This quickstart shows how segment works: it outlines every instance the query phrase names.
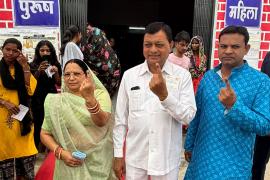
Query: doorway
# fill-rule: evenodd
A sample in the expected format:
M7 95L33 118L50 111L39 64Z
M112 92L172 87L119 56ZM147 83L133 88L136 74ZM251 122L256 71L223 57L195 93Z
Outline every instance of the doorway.
M102 1L91 1L88 5L88 21L105 31L107 38L114 37L116 44L117 54L120 60L122 69L122 73L126 70L139 64L144 61L143 52L143 31L130 31L129 26L145 27L148 23L156 21L163 21L172 27L173 35L174 37L179 31L184 30L188 32L192 35L194 0L186 1L160 0L139 0L135 1L117 0L109 0L105 1L101 0Z

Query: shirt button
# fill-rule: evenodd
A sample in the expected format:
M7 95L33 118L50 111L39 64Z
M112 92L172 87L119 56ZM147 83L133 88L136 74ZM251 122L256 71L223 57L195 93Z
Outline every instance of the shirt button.
M151 130L151 134L154 134L154 132L155 131Z

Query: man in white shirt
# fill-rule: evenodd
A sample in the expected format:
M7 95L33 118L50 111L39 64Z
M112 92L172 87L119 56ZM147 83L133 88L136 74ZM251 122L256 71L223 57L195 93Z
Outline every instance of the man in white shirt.
M123 76L119 90L116 108L115 123L113 134L114 146L114 154L115 158L114 169L119 180L126 169L126 180L148 180L149 176L153 180L177 180L180 162L181 145L182 137L182 123L187 124L192 120L196 112L196 108L192 82L190 72L173 64L167 60L172 47L172 34L169 26L161 22L156 22L149 24L146 28L144 37L143 48L145 62L126 71ZM124 160L123 147L126 138L126 163Z

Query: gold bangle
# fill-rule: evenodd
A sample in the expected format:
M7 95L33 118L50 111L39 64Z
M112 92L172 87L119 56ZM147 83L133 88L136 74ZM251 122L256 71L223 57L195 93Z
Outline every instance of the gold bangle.
M88 107L86 102L86 105L87 109L89 110L93 110L97 108L98 104L97 100L96 103L93 107Z
M95 112L89 112L93 115L98 114L100 112L101 108L100 108Z
M56 153L57 148L61 147L58 145L57 145L54 149L53 154L54 152L54 156Z
M58 156L58 159L61 159L61 154L63 150L63 148L60 148Z
M100 109L100 105L98 103L96 107L97 108L95 108L91 110L87 110L91 113L94 113L98 111Z

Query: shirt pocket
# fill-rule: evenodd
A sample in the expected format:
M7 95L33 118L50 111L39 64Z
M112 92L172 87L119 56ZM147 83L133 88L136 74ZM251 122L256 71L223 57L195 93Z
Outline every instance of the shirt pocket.
M129 106L131 111L142 111L143 109L143 94L142 90L133 90L131 91L130 92L130 101Z

